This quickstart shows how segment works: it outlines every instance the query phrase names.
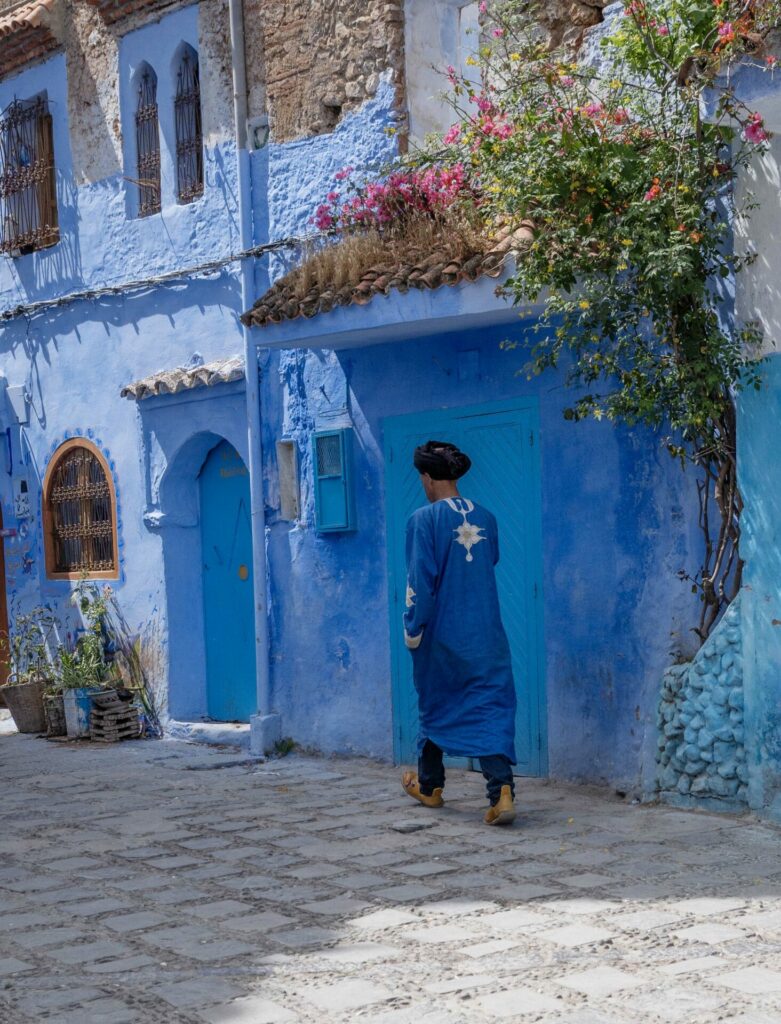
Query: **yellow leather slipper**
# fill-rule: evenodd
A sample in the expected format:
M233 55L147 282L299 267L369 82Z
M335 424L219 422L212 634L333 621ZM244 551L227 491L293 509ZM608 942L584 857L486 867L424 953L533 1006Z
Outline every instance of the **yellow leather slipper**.
M515 818L516 814L510 785L506 785L501 788L500 796L496 805L489 807L485 815L484 822L489 825L504 825L511 824Z
M421 792L417 775L414 772L408 771L403 773L402 780L403 789L410 796L418 801L425 806L433 808L443 807L444 803L442 795L443 791L442 787L434 789L431 795L426 795Z

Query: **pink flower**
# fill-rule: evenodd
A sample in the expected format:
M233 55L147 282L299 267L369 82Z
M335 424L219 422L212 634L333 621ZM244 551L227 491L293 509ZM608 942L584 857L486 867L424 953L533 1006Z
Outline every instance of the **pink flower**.
M487 10L487 4L486 0L481 0L480 4L479 5L479 11L481 14L485 14Z
M331 229L335 226L335 219L329 207L322 203L316 210L314 217L310 219L320 231L327 231Z
M602 103L590 103L583 108L583 114L587 117L593 119L602 113L604 109Z
M495 38L501 38L504 34L504 30L499 27L494 28L492 33Z
M669 36L670 32L668 25L660 25L657 29L657 34L660 36Z
M645 201L654 201L661 195L662 191L661 187L658 182L658 179L654 179L654 183L644 196Z
M339 192L333 191L327 192L326 199L332 203L338 200L340 196Z
M346 166L339 171L335 175L335 180L339 181L343 181L347 179L354 169L352 166Z
M563 86L567 88L572 87L575 83L575 79L571 76L565 75L560 77L560 82Z
M458 124L453 124L445 135L443 141L445 145L451 145L457 141L461 133L461 126Z
M769 140L771 134L765 129L763 119L759 113L754 113L751 116L744 129L744 136L747 141L756 144L760 144Z
M768 67L775 67L778 62L778 58L774 55L770 55L765 58L765 62Z
M735 40L735 30L733 24L730 22L721 22L718 28L718 33L721 43L726 44Z

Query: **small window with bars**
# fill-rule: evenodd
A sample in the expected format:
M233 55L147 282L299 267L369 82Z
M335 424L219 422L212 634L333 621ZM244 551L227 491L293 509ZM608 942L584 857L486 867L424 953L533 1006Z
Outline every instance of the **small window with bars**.
M21 256L56 244L59 240L52 120L45 96L26 101L15 100L0 117L0 251L12 256Z
M110 472L104 460L88 442L79 439L65 444L54 457L47 475L44 491L44 510L47 574L51 577L79 577L84 576L117 578L117 550L115 498Z
M147 216L161 211L160 142L157 96L157 78L151 67L144 65L137 76L138 89L135 119L136 128L137 184L139 189L138 204L138 216Z
M178 66L176 86L175 112L177 186L178 201L183 204L192 202L204 193L203 142L198 58L194 50L185 44Z

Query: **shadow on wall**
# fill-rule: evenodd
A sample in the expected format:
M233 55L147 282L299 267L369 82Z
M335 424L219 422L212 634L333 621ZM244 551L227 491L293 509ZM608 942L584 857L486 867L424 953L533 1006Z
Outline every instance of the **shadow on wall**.
M59 241L53 246L27 256L13 258L13 269L24 292L25 300L30 301L51 297L54 292L62 294L83 284L77 190L71 175L57 171L56 184L59 231Z

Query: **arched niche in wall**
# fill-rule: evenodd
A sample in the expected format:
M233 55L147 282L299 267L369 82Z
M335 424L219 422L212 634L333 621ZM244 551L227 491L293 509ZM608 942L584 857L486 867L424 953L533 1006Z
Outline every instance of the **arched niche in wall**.
M64 442L53 454L46 472L43 485L43 520L46 574L49 579L119 579L116 494L111 470L102 453L87 439L78 437Z
M180 205L192 202L204 193L204 176L203 141L199 62L197 51L185 41L176 50L172 64L173 80L175 134L176 197Z
M138 189L137 214L144 217L161 211L161 169L159 116L157 98L157 76L151 65L144 61L135 70L131 83L135 128L135 180Z

